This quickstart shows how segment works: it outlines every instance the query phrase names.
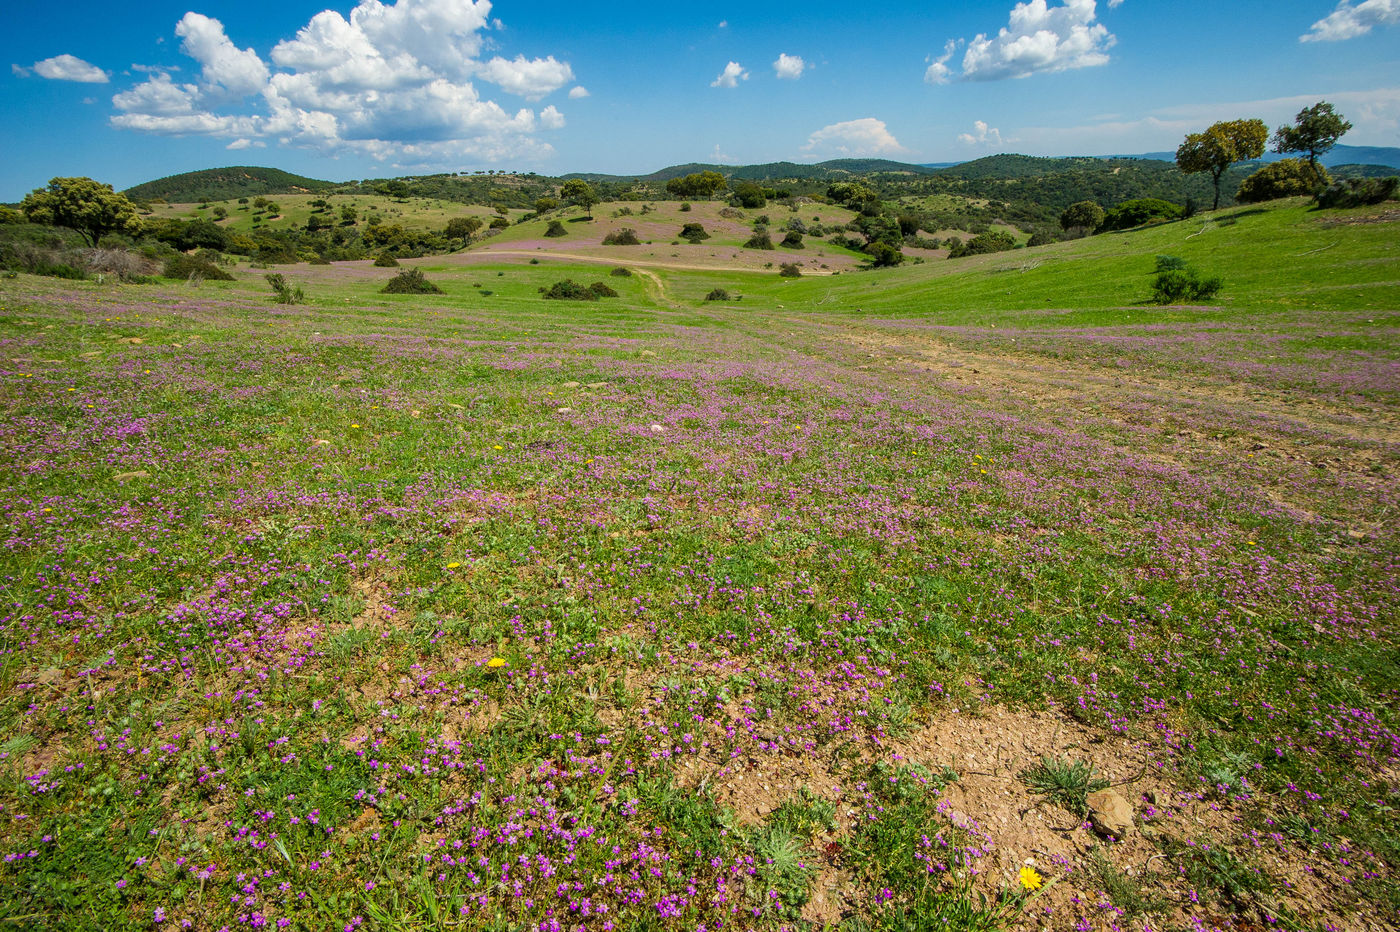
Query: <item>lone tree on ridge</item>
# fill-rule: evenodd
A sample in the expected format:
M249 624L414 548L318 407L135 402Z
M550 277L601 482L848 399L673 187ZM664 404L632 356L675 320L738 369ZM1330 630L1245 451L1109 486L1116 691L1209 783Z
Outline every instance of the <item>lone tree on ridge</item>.
M1352 124L1335 111L1332 104L1322 101L1298 113L1292 126L1279 126L1273 137L1273 148L1276 153L1307 152L1309 165L1316 174L1317 158L1333 148L1339 139L1352 128Z
M1186 174L1205 172L1212 174L1214 185L1214 210L1219 208L1221 178L1232 163L1259 158L1263 154L1268 137L1268 128L1260 119L1216 122L1203 133L1189 134L1176 152L1176 162L1181 171Z

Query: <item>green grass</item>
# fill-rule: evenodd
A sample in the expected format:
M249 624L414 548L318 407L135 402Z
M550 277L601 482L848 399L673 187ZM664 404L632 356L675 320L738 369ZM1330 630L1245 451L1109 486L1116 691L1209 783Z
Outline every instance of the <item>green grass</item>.
M1395 222L1323 225L1339 216L1285 203L1220 226L1219 217L1001 255L783 282L774 271L712 271L572 260L445 256L405 261L445 289L429 297L378 294L393 272L354 264L282 268L309 303L275 305L259 269L204 286L121 286L21 277L0 282L3 619L0 635L0 918L28 929L142 929L163 921L234 927L248 909L298 928L523 928L584 895L623 928L818 927L819 891L848 928L1010 928L1047 907L1069 928L1103 898L1135 916L1173 910L1208 927L1278 916L1295 927L1394 919L1397 843L1387 779L1396 759L1395 586ZM1048 888L1034 900L995 859L1021 842L949 812L976 812L985 780L1033 807L1037 789L1076 813L1096 779L1087 759L1118 748L1151 763L1150 779L1169 801L1141 823L1158 860L1140 872L1142 848L1113 847L1038 866ZM1028 786L940 754L931 737L990 708L1024 714L1028 731L996 738L1053 749ZM1176 255L1227 281L1219 306L1173 309L1143 307L1156 255ZM542 301L538 290L562 278L608 282L621 296L588 303ZM1320 896L1286 886L1307 869ZM744 300L705 304L715 286Z

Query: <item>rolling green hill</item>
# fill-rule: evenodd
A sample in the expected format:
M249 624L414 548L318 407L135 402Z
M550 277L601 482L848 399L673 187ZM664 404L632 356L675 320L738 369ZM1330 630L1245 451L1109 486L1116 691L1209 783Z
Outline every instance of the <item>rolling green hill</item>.
M168 202L188 203L267 195L321 193L338 187L337 183L308 178L272 168L247 166L235 166L183 173L155 180L127 189L124 193L134 200L162 199Z

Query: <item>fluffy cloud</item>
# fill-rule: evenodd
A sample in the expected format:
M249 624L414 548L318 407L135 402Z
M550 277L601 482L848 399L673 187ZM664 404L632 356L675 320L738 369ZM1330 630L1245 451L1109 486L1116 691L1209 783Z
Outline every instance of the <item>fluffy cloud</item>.
M735 88L741 80L749 79L749 74L738 62L730 61L724 69L710 85L712 87Z
M523 55L518 55L513 61L495 57L481 67L478 73L486 80L498 85L509 92L530 100L538 100L559 89L573 80L574 76L569 64L556 61L553 56L543 59L526 60Z
M959 142L965 145L983 145L1000 146L1002 142L1000 131L996 128L991 127L984 121L978 120L974 122L975 134L963 133L958 136Z
M808 66L802 57L781 53L773 65L777 78L789 80L796 80L800 78Z
M1008 26L1002 28L994 38L981 33L968 42L961 64L961 77L966 80L1000 80L1102 65L1109 62L1108 51L1117 41L1103 24L1097 22L1096 0L1066 0L1058 6L1050 6L1049 0L1027 0L1017 4L1010 12ZM925 82L933 84L947 83L954 75L948 63L961 40L950 40L945 47L943 56L933 61L925 72Z
M802 146L802 151L815 155L834 157L865 157L901 154L907 151L889 131L885 123L877 119L868 117L829 125L811 134L806 145Z
M1400 23L1400 0L1367 0L1355 5L1347 0L1340 0L1334 12L1313 24L1309 32L1300 37L1300 41L1340 41L1364 35L1377 26Z
M580 85L572 88L567 95L570 99L581 99L589 97L590 93L585 87Z
M263 145L266 139L333 152L346 149L402 163L451 161L466 155L488 159L542 157L552 151L533 134L564 127L564 115L556 108L510 110L482 96L472 81L484 81L533 102L573 82L572 66L551 56L481 59L485 30L504 28L490 17L490 0L360 0L347 18L330 9L317 14L294 35L274 45L267 62L252 49L238 49L219 20L190 12L175 27L182 51L200 65L198 81L178 84L166 73L152 74L146 81L114 96L113 126L145 132L233 137L232 149ZM588 96L579 86L569 96Z
M959 40L949 39L945 45L944 54L936 59L932 59L925 73L924 79L926 83L938 85L947 83L951 80L953 72L948 65L959 44Z
M201 76L207 92L220 92L239 97L259 92L267 84L270 74L266 65L252 49L239 50L226 35L221 22L194 12L188 12L176 26L175 32L182 40L181 50L201 65Z
M100 68L70 54L64 54L36 62L32 70L43 78L84 83L107 83L110 79L110 75ZM28 70L14 66L15 74L27 74Z

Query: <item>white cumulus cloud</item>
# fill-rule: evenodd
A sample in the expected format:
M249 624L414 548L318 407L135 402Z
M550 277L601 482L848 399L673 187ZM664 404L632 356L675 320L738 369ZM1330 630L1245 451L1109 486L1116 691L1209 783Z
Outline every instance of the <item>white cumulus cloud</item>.
M1009 14L1009 22L993 37L980 33L968 42L961 63L961 77L965 80L999 80L1104 65L1109 62L1108 51L1117 40L1097 18L1097 0L1066 0L1052 7L1049 0L1027 0L1016 4ZM947 83L955 75L948 63L960 40L951 40L946 45L942 56L932 61L925 73L925 82L933 84ZM1110 9L1120 4L1109 2Z
M723 70L709 86L714 87L735 88L741 80L748 80L749 74L738 62L730 61Z
M259 92L267 83L270 73L267 66L252 48L239 50L227 36L220 21L189 11L176 26L175 34L183 39L181 46L182 52L199 63L202 68L201 76L207 90L225 92L238 97Z
M509 109L483 96L476 85L485 82L527 100L538 100L574 82L571 65L552 56L482 59L486 32L505 28L490 16L491 0L360 0L347 17L329 9L316 14L294 35L276 43L266 61L251 48L240 49L219 20L191 12L182 17L175 30L183 52L200 65L198 79L179 84L165 72L151 74L146 80L113 96L113 126L144 132L228 136L234 149L262 146L268 141L335 152L346 149L402 164L452 161L464 156L486 159L543 157L552 150L534 134L563 127L566 119L557 107ZM588 96L580 86L569 97Z
M538 100L559 89L573 80L574 76L570 65L556 60L553 56L542 59L526 60L523 55L518 55L513 61L495 57L481 67L478 73L486 80L498 85L507 91L530 100Z
M84 83L107 83L110 79L110 75L102 69L70 54L63 54L33 63L33 71L43 78ZM17 66L12 66L16 73L27 73L28 69L22 69Z
M963 133L958 135L958 140L965 145L983 145L1000 146L1003 141L999 130L990 126L984 121L978 120L974 122L975 134Z
M901 154L907 151L890 132L884 122L874 118L868 117L829 125L812 133L802 151L816 155L834 157L865 157Z
M572 88L568 93L569 99L582 99L590 96L590 92L583 86L579 85Z
M1348 0L1340 0L1335 10L1328 16L1314 23L1308 33L1301 36L1299 41L1339 41L1354 38L1369 33L1375 26L1400 24L1400 0L1364 0L1356 5Z
M794 80L799 79L807 68L807 64L801 56L790 55L781 52L778 58L773 64L777 79Z

